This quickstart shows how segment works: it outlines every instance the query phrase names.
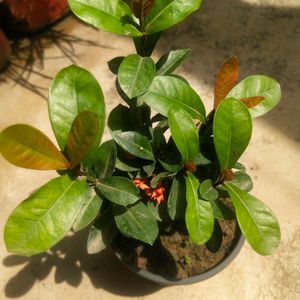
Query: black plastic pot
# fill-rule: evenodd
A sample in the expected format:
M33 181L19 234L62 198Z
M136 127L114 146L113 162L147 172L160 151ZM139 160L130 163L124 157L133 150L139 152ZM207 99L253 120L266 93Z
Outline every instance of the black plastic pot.
M233 243L232 247L232 251L219 263L211 269L201 274L187 278L181 279L167 278L160 275L155 274L145 270L137 268L133 263L129 264L126 256L119 250L114 249L115 254L120 261L131 271L140 276L146 279L156 283L161 286L184 285L191 284L203 281L215 275L227 267L234 259L237 256L244 244L245 240L239 229L236 234L236 237Z

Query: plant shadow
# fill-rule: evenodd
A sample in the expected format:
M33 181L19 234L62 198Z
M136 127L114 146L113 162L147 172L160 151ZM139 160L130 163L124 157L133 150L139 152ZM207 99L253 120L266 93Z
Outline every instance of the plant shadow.
M5 287L5 295L9 298L17 298L22 296L29 292L37 282L44 280L48 277L51 271L55 268L55 284L65 282L74 287L78 287L82 280L83 273L87 275L95 288L104 289L114 294L126 296L143 296L158 291L160 287L139 277L131 272L117 259L112 251L107 249L96 255L88 255L85 248L87 235L87 231L85 230L74 235L66 237L63 241L51 249L51 251L28 258L15 255L7 256L3 261L4 267L11 267L19 265L24 265L22 269L13 277L9 279Z
M299 5L295 7L287 7L281 6L274 1L273 5L263 4L263 1L256 5L248 0L209 0L203 2L202 7L182 24L171 29L165 33L158 45L159 54L165 53L171 49L181 48L185 45L193 50L191 55L182 69L202 83L211 87L210 95L202 95L207 106L212 107L213 85L218 68L225 59L234 54L240 58L240 80L252 74L264 74L272 77L280 82L282 90L282 101L272 113L265 115L262 120L268 122L277 129L282 130L284 134L296 141L300 141L300 128L299 123L300 107L299 103L300 93L300 74L299 70L300 60L300 12Z
M0 82L11 82L24 88L38 95L47 101L47 93L49 85L53 77L48 75L50 73L45 71L45 61L66 59L71 63L75 64L78 57L76 50L76 46L110 48L109 46L103 45L88 39L84 38L68 33L66 29L56 27L49 27L41 31L34 34L21 34L9 33L12 51L10 59L10 62L6 68L0 75ZM51 56L45 54L48 48L56 48L55 55ZM46 80L45 85L37 84L36 78L32 78L34 74L38 78Z

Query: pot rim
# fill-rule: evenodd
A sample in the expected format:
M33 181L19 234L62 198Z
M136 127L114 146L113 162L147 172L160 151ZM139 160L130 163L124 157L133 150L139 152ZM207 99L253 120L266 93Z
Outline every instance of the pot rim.
M126 262L126 256L119 250L113 249L116 256L129 270L143 278L151 281L163 286L180 285L184 285L191 284L206 280L220 272L224 269L233 261L240 251L245 243L245 240L238 226L235 240L233 241L234 245L232 245L232 250L225 258L212 268L198 275L192 276L187 278L179 279L175 279L169 278L156 274L150 272L146 270L138 268L134 264L130 264Z

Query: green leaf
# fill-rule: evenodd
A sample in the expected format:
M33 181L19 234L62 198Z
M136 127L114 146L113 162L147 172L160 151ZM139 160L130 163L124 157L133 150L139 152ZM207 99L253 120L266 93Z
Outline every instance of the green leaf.
M52 127L58 143L61 149L64 150L67 142L67 138L72 126L72 124L79 112L88 111L95 112L98 116L99 128L97 138L91 150L84 161L89 165L93 162L94 156L100 144L105 125L105 107L103 94L100 86L92 74L85 70L75 65L72 65L63 69L57 74L52 83L49 94L48 108Z
M214 218L222 220L231 220L235 219L235 215L234 211L227 206L221 201L219 199L215 199L210 201L213 209L214 217Z
M184 168L182 167L184 167L182 163L173 163L165 162L161 160L159 160L160 163L164 169L170 172L174 173L178 172Z
M280 228L277 220L272 211L266 205L256 198L232 184L228 183L224 185L229 194L235 208L238 222L243 234L253 249L258 253L262 255L267 255L272 254L279 245L281 237Z
M220 249L222 243L223 237L223 233L220 225L218 221L216 219L214 223L214 229L211 238L206 242L206 246L209 251L215 253Z
M135 25L132 13L128 5L124 1L116 0L68 0L69 5L74 14L79 18L85 22L92 25L97 28L101 30L110 32L122 35L139 36L143 34L135 27Z
M211 179L207 179L201 182L199 190L201 197L202 198L206 200L212 201L218 198L219 196L218 192L213 186L212 181Z
M229 182L232 184L233 184L243 190L248 192L252 190L253 186L253 184L251 178L248 174L247 174L243 172L239 171L234 173L234 179Z
M198 131L194 122L191 116L185 111L180 109L176 111L170 111L168 115L169 123L171 134L176 145L182 157L183 162L185 163L189 161L193 161L196 157L199 151L199 142Z
M135 156L141 158L148 160L154 160L152 149L150 142L146 137L142 135L137 132L131 131L127 131L129 132L125 132L113 134L113 137L116 143L120 146L125 150Z
M188 172L185 178L186 182L186 194L187 206L185 215L185 219L188 232L190 237L193 242L197 245L203 244L208 241L212 234L214 226L214 219L213 210L210 202L199 199L198 196L199 181L192 173Z
M149 88L148 92L141 96L141 99L153 109L157 112L165 116L168 116L169 111L174 110L176 111L180 109L187 111L193 119L198 119L204 122L205 120L205 109L203 104L200 98L194 90L186 83L181 80L171 76L156 76Z
M201 0L155 0L150 12L145 19L145 30L146 34L151 34L162 31L182 21L193 12L199 8L201 4Z
M73 168L79 164L86 156L93 145L94 145L98 135L99 123L98 119L98 115L92 112L88 111L84 111L79 113L74 120L69 134L67 138L66 148L65 151L68 158L70 162L70 168Z
M137 202L140 198L139 190L132 181L126 178L122 177L115 176L113 177L109 177L99 180L96 187L99 192L104 195L107 199L116 204L125 206Z
M168 213L171 219L174 220L184 218L185 214L186 206L186 190L185 183L183 179L183 177L174 177L168 198L167 207L168 205Z
M155 169L156 164L154 163L156 162L151 162L153 163L145 165L141 168L146 172L147 176L152 176Z
M118 70L118 79L120 86L129 98L133 98L138 96L142 94L147 91L153 80L156 72L155 64L150 57L142 57L136 54L133 54L126 57L122 62Z
M178 50L170 51L170 52L162 56L156 64L156 68L157 70L156 74L159 75L168 75L175 71L182 62L188 57L190 53L190 49L180 49Z
M229 169L233 167L247 147L251 137L252 131L252 122L250 114L246 106L242 103L232 98L228 98L220 102L215 113L213 127L214 143L221 169L222 170Z
M107 63L110 70L113 74L117 75L120 64L121 64L125 57L123 56L119 56L114 58L111 60L107 62L109 63Z
M115 168L116 164L117 153L116 146L113 140L109 140L104 143L99 147L97 155L96 160L94 163L94 170L98 178L101 178L108 177L112 176Z
M38 130L28 125L22 124L18 124L5 128L0 135L0 150L5 159L11 163L20 167L41 170L63 170L69 168L69 163L63 155L48 138L48 137Z
M160 208L161 206L153 202L147 202L147 206L150 211L155 218L158 222L162 222L163 221L160 215Z
M105 249L109 245L110 245L113 240L118 232L114 219L113 210L110 206L96 221L91 228L88 236L87 245L87 252L90 254L95 254L100 252Z
M73 225L73 230L76 232L81 230L86 227L95 219L99 212L103 201L98 195L96 195L93 189L89 189L89 195L87 195L86 200L78 214L75 221Z
M114 108L109 115L108 120L108 126L112 135L116 133L120 133L124 131L129 131L131 127L130 125L130 121L128 120L128 116L130 113L130 109L127 107L123 105L120 104Z
M172 176L176 175L174 173L166 172L160 172L160 173L153 177L152 178L150 182L150 184L151 188L155 188L158 187L159 184L165 179L171 176Z
M61 240L71 228L77 216L86 200L87 195L86 188L86 181L74 181L67 176L63 176L54 179L41 187L28 198L18 205L9 217L5 226L4 233L4 237L6 245L8 251L20 255L29 256L43 252L47 250Z
M122 159L118 158L116 160L116 168L122 171L128 172L132 172L140 170L140 166L133 161L127 160L129 161L120 160Z
M233 97L239 100L252 97L261 96L265 98L262 101L254 107L249 109L252 117L258 117L266 113L272 109L277 105L280 100L281 96L281 92L280 85L273 79L267 76L261 75L254 75L246 78L237 84L230 92L226 97Z
M141 202L137 202L137 203L133 205L128 207L116 206L114 208L114 213L116 224L121 233L126 236L142 241L152 246L157 237L159 232L157 221L147 206Z

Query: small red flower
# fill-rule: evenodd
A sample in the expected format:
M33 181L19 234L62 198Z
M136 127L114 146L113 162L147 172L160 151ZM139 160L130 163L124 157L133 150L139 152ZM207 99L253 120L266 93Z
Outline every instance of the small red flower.
M144 179L136 179L134 180L133 181L133 182L138 188L142 190L147 190L151 188L145 183L147 181Z
M163 200L164 202L164 196L165 188L161 186L157 186L159 187L153 189L149 187L146 183L146 179L137 179L133 180L133 182L137 187L143 191L144 191L145 195L155 202L159 205Z

